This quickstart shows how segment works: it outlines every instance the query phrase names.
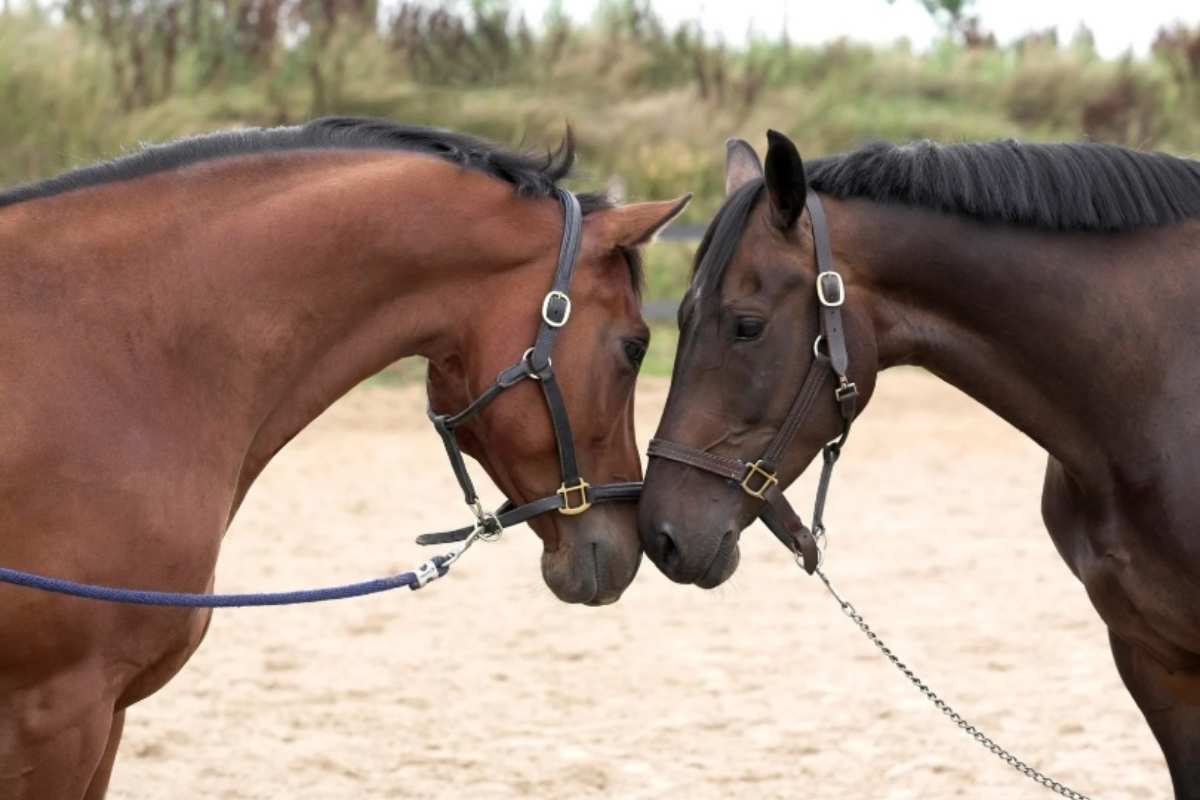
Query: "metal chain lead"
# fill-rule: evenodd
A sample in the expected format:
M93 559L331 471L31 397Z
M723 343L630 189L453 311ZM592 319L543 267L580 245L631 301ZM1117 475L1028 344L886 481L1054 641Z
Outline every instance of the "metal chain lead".
M899 659L871 628L853 606L838 594L822 570L818 567L816 572L831 595L840 606L842 610L857 626L867 638L925 697L960 729L1011 767L1040 785L1070 800L1091 800L1088 796L1076 791L1049 777L1025 763L968 722L934 692Z

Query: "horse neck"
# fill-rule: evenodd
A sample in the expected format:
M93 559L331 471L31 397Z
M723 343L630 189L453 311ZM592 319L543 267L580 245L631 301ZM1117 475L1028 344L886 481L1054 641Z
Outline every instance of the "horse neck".
M267 282L267 328L278 329L276 287L287 287L292 299L282 348L277 343L262 366L274 374L280 352L286 355L286 379L257 382L272 386L269 409L255 435L242 475L243 491L275 452L330 404L356 384L400 358L419 354L435 361L468 358L475 347L473 321L492 315L522 279L514 273L547 255L557 242L557 203L514 202L512 186L475 172L426 158L404 167L382 184L376 174L356 196L358 203L331 213L328 201L316 193L296 224L302 270L292 266L279 275L263 274ZM303 243L306 233L332 217L336 220L317 249ZM518 293L522 302L536 303L535 295Z
M208 409L203 432L238 473L234 510L255 477L284 444L350 388L397 359L414 354L440 358L466 347L476 304L501 302L511 271L533 259L531 239L549 251L556 240L535 234L556 226L555 203L514 202L511 185L431 157L403 153L331 152L287 154L203 165L186 175L154 175L128 187L118 217L144 220L135 237L142 252L128 252L110 282L140 287L133 294L151 307L134 312L159 326L139 333L139 338L176 343L157 352L158 366L176 389L186 385L189 402ZM114 285L109 292L124 297L123 287Z
M1121 453L1143 444L1144 429L1121 422L1137 416L1139 403L1150 403L1158 378L1146 372L1151 359L1137 358L1127 325L1120 324L1141 301L1134 266L1148 270L1144 234L1055 233L979 222L950 215L856 201L838 203L832 236L839 263L845 263L860 297L866 297L882 368L903 363L923 367L970 395L1034 439L1084 481L1112 468Z

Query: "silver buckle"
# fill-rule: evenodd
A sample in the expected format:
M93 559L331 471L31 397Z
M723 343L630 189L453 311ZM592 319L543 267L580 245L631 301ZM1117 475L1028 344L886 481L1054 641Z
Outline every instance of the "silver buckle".
M819 301L824 306L832 308L840 307L844 304L845 296L845 288L843 279L839 272L832 271L822 271L817 276L816 288ZM836 298L830 299L827 295L825 289L825 278L832 278L836 280L837 294Z
M541 315L544 322L551 327L555 328L559 328L566 324L571 314L572 306L569 296L563 292L556 290L552 290L546 294L542 304ZM565 305L561 319L557 320L551 319L549 312L549 308L551 301L557 298L561 300Z

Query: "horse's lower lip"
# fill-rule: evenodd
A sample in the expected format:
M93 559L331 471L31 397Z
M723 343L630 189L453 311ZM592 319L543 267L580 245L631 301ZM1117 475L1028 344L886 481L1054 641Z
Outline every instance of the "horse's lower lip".
M558 599L566 603L595 606L611 603L620 596L620 592L606 589L602 581L597 546L593 543L587 550L580 552L568 563L559 562L558 567L545 575L547 583Z
M737 545L737 538L733 531L727 531L724 535L718 548L709 564L695 581L696 585L706 589L715 587L723 581L721 575L736 549Z
M722 570L718 567L723 567L727 559L716 557L713 561L701 576L694 583L702 588L713 588L721 582L718 577Z
M601 586L599 556L599 549L597 544L593 542L591 546L592 575L593 583L593 593L591 598L583 604L593 606L600 604L601 594Z
M615 591L610 588L606 592L601 581L599 547L596 543L592 543L592 569L594 593L589 600L584 601L584 605L595 607L611 604L617 601L621 595L621 591Z

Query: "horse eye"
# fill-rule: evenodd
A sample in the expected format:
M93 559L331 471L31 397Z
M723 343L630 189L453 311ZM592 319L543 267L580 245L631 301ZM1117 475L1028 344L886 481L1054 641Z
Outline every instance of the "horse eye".
M648 349L648 342L640 339L626 339L623 343L623 350L625 355L634 367L640 367Z
M738 341L752 341L758 339L761 335L765 327L765 323L762 319L754 317L739 317L736 322L735 336Z

